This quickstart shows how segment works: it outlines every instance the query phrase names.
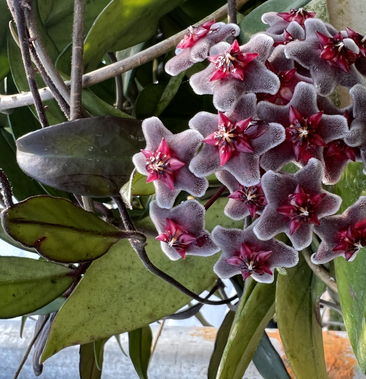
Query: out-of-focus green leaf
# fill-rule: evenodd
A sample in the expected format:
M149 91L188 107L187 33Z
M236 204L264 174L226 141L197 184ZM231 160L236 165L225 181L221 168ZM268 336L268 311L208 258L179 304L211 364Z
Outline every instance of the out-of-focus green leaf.
M76 343L86 343L113 335L134 330L151 323L173 313L189 302L190 298L146 269L127 241L120 241L112 247L108 253L93 263L71 296L60 310L53 325L42 360L45 360L60 350ZM217 259L217 255L210 257L197 257L189 256L184 260L172 262L161 252L160 243L153 239L149 239L146 248L148 255L155 265L196 293L200 293L211 285L216 277L212 270L213 266Z
M117 342L118 345L122 353L127 357L127 356L126 352L125 352L120 339L120 335L119 334L114 336L116 338Z
M239 26L241 30L239 37L240 44L243 44L249 41L250 37L254 34L261 31L265 31L268 27L268 25L264 24L261 19L262 15L267 12L284 12L288 11L292 9L300 8L309 3L309 0L268 0L248 14L241 22Z
M95 68L105 53L109 51L115 51L122 50L140 43L150 38L157 30L159 18L169 12L182 2L182 0L136 0L128 2L121 0L112 0L98 17L86 37L84 45L84 64L86 67L86 72Z
M50 303L43 307L35 311L28 314L27 316L40 315L46 315L51 313L56 312L59 310L66 300L66 298L62 297L58 297Z
M101 379L102 372L97 366L95 356L94 346L94 342L89 343L81 345L79 352L80 356L79 363L79 371L80 379Z
M20 335L20 338L23 338L23 335L25 324L27 320L28 316L22 316L21 319Z
M264 330L270 320L273 316L275 308L275 303L276 281L271 284L256 283L252 291L247 291L248 295L244 294L240 300L238 308L222 358L218 372L217 379L242 379L247 367L254 356L256 350Z
M7 5L7 1L2 1L0 4L0 82L8 75L10 68L7 53L7 35L9 22L11 18L11 15Z
M138 375L140 379L148 379L147 371L150 358L151 354L152 336L152 332L149 325L132 331L128 333L129 337L129 353L131 360Z
M73 282L73 278L70 276L71 270L67 267L43 261L39 261L27 258L11 257L0 257L0 295L1 301L0 314L0 318L12 318L26 314L42 307L49 303L62 294Z
M137 98L134 110L136 118L140 119L144 119L150 117L154 115L156 108L160 100L165 88L165 83L158 83L156 84L151 84L146 87L142 90Z
M112 116L100 116L86 119L80 119L45 128L26 135L17 140L17 161L22 170L32 177L49 186L81 195L99 197L118 195L121 187L127 182L134 167L131 157L145 146L141 128L141 121L133 119L128 119Z
M258 345L257 349L253 358L253 362L255 365L258 371L264 379L291 379L281 358L272 344L269 338L265 332L264 332Z
M235 315L235 311L229 311L226 315L217 333L215 343L214 350L210 359L208 370L208 379L215 379L218 371L219 366L229 335L231 328Z
M13 238L26 246L35 248L43 256L50 260L60 262L82 262L96 259L107 252L111 246L124 236L122 232L114 226L105 222L92 213L84 210L65 199L45 196L38 196L20 202L5 210L1 215L1 220L5 231Z
M102 370L104 354L104 347L109 338L104 338L106 339L103 339L96 341L93 342L94 346L95 362L97 367L101 372Z
M317 320L316 307L312 300L312 281L313 273L300 253L300 261L296 266L287 270L287 276L279 275L278 278L276 298L276 308L277 320L282 342L284 346L286 354L292 369L297 379L306 379L311 378L324 379L328 378L325 364L322 333L322 329Z

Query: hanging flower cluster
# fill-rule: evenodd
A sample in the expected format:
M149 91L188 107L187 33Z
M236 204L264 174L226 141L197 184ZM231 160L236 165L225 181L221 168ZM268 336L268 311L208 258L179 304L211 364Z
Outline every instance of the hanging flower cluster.
M240 273L244 280L250 276L260 282L269 283L274 281L274 268L292 267L298 263L298 251L310 246L314 232L322 239L319 249L311 258L315 264L325 263L338 256L353 260L361 248L366 245L366 198L362 197L341 215L335 215L342 202L341 197L324 190L322 184L336 184L340 179L344 168L349 162L362 161L366 170L366 38L349 28L339 31L315 17L315 13L301 9L288 12L264 14L261 20L269 26L266 32L256 34L242 47L236 40L230 45L225 39L240 34L237 25L209 22L191 29L177 47L176 56L166 63L166 72L176 75L200 61L207 60L208 65L204 70L191 76L190 84L196 94L211 94L217 113L199 112L189 122L190 129L174 136L156 117L145 120L142 127L148 146L133 158L137 170L155 185L156 201L151 202L150 215L158 231L163 251L173 260L192 254L206 256L214 254L221 249L223 253L213 269L223 279ZM173 207L177 196L182 189L195 197L203 196L208 187L207 177L213 173L230 191L224 213L234 220L250 219L253 223L243 230L224 228L218 225L211 234L205 230L205 208L196 200L191 199ZM338 109L328 97L339 86L349 88L353 103L345 109ZM286 234L293 247L274 239L280 233ZM289 162L299 167L296 173L285 172Z

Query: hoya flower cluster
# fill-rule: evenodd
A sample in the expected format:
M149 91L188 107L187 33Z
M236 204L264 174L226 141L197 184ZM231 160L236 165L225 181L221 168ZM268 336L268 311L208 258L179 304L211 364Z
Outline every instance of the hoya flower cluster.
M162 249L171 259L185 258L188 254L207 256L222 250L222 255L213 269L220 277L227 278L241 273L244 279L251 276L257 281L269 283L273 281L275 267L292 267L298 263L298 251L310 246L314 232L322 239L319 249L312 257L313 262L321 264L341 255L351 261L366 243L366 200L362 197L342 215L335 215L343 201L340 197L323 189L323 184L335 184L340 180L344 167L351 161L362 161L366 168L366 38L349 28L339 31L315 17L315 13L301 9L280 13L270 12L262 16L263 22L269 25L267 31L253 35L249 42L241 46L236 39L231 45L225 40L240 33L237 25L209 22L189 29L187 36L177 45L176 56L166 64L166 71L174 76L198 62L206 60L207 68L191 76L190 84L196 94L211 94L217 113L199 112L189 122L189 129L174 136L156 117L144 120L142 127L148 146L133 158L137 170L155 185L156 201L151 202L150 215L158 231ZM197 200L191 199L173 207L177 196L182 189L197 199L204 195L208 187L207 177L213 173L230 191L229 200L223 212L234 220L250 219L253 223L243 230L215 227L211 235L205 229L204 223L206 210ZM338 109L329 97L338 86L349 88L353 103L345 109ZM274 239L279 233L286 233L293 247ZM286 172L289 162L300 167L295 174Z

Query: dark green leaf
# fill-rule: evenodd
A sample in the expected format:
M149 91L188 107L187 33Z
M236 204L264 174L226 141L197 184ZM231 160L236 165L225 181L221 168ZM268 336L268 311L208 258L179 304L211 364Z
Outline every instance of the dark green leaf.
M80 379L101 379L102 371L97 367L95 358L94 347L94 342L89 343L80 346L79 355L80 353L79 368Z
M313 273L300 253L300 262L293 268L287 269L287 276L279 275L278 278L276 298L276 308L277 320L282 342L284 346L286 354L294 373L297 379L307 379L311 378L324 379L328 378L325 364L322 334L322 329L317 321L316 306L313 302L311 285L312 283Z
M264 330L274 313L275 303L276 281L271 284L256 283L253 290L249 288L241 298L230 333L227 344L224 351L218 372L217 379L242 379L247 368L254 355Z
M152 338L152 334L150 326L146 326L129 332L129 353L131 360L138 375L140 379L148 379L147 371L151 353Z
M80 119L42 129L26 135L17 140L17 158L19 166L30 176L51 187L87 196L101 197L118 195L121 187L127 182L134 167L131 159L144 145L141 127L141 121L111 116L102 116L85 119Z
M28 316L22 316L21 319L20 335L20 338L23 338L23 335L25 324L28 318Z
M127 356L126 352L125 352L120 339L120 335L119 334L114 336L116 338L117 342L118 345L122 353L127 357Z
M140 43L150 38L157 30L159 18L173 9L183 0L149 0L129 2L122 0L112 0L104 9L95 22L86 37L84 47L84 63L87 71L93 70L106 52L111 51L115 51L122 50Z
M214 350L210 359L208 370L208 379L215 379L218 371L219 366L229 335L233 321L235 316L235 312L229 311L226 315L217 333L215 343Z
M269 338L265 332L264 332L258 346L254 356L253 361L258 371L264 379L291 379L281 358L272 344Z
M101 372L102 370L104 354L104 347L109 338L104 338L106 339L103 339L96 341L93 342L94 346L95 362L97 367Z
M190 301L190 298L163 280L147 271L138 257L129 245L128 241L124 240L114 245L106 255L94 261L77 287L59 312L53 325L46 349L43 356L44 361L59 350L77 343L86 343L136 329L160 319L175 312ZM170 261L161 251L159 242L153 239L148 241L146 248L150 258L159 268L170 275L196 293L200 293L211 285L216 277L212 270L213 264L217 261L217 256L207 257L197 257L189 256L183 261Z
M11 18L11 15L7 5L7 1L1 1L0 4L0 82L8 75L10 68L7 53L7 35L9 26L9 22Z
M153 116L159 102L164 91L166 85L162 83L158 83L156 84L151 84L146 87L142 90L137 98L134 111L137 119L143 119Z
M3 228L11 237L29 247L34 247L43 256L52 261L65 262L77 262L93 260L106 253L112 245L122 237L123 233L116 227L107 223L92 213L84 210L65 199L45 196L38 196L20 202L5 210L1 215Z
M48 262L16 257L0 257L0 297L1 301L0 314L0 318L10 318L20 316L36 310L44 306L52 301L59 296L71 285L73 278L70 276L71 270L66 267Z

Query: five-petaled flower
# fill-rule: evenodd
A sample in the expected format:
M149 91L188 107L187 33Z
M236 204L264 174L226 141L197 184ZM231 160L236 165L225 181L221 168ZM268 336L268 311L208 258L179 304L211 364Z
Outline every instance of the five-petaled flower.
M216 22L212 20L201 25L195 26L189 26L188 31L184 37L178 44L176 48L176 53L178 54L180 53L180 49L190 48L195 45L198 41L205 37L210 31L211 26Z
M241 273L244 280L250 276L258 282L269 283L273 282L274 278L274 268L291 267L296 265L298 261L298 255L297 251L281 242L274 239L266 240L268 241L259 240L253 232L253 229L258 221L256 221L244 230L234 229L226 229L216 225L212 233L212 237L216 243L222 250L222 255L214 266L214 270L221 278L225 279Z
M301 25L303 26L306 19L310 18L314 18L316 15L316 13L311 11L307 11L302 8L298 8L300 9L290 9L290 12L285 12L277 13L278 16L282 18L286 21L290 23L290 22L295 21Z
M212 240L209 233L204 229L205 225L205 209L197 200L188 200L171 209L166 209L159 207L156 201L151 202L150 207L150 217L158 231L159 235L157 238L161 243L161 247L170 259L175 260L182 258L184 259L186 255L209 256L214 254L220 250Z
M314 225L318 223L323 217L331 215L338 211L342 200L339 196L333 194L322 189L321 180L323 173L323 167L320 161L311 158L306 166L298 171L296 174L282 173L277 173L269 171L263 175L261 182L268 204L264 209L254 229L255 233L259 239L264 240L270 239L282 232L286 233L293 245L295 249L299 250L303 249L311 244Z
M326 217L321 220L320 226L316 226L314 230L317 235L321 237L322 241L316 253L312 255L312 261L317 264L322 264L328 262L337 257L342 256L348 261L354 260L360 249L366 246L366 196L361 196L353 205L348 208L340 215Z
M157 117L152 117L143 121L142 127L147 145L141 152L133 156L133 161L138 171L144 175L148 175L147 182L153 181L155 188L156 199L160 207L168 208L172 207L175 199L181 190L186 191L194 196L202 196L208 187L208 183L206 179L197 177L188 169L189 163L196 153L202 141L202 136L197 131L191 130L187 130L181 133L175 135L166 128Z

